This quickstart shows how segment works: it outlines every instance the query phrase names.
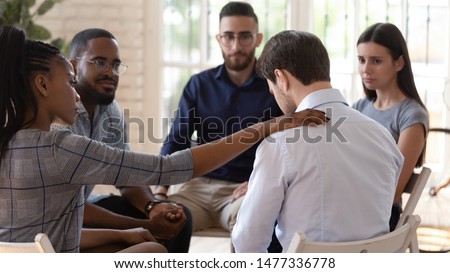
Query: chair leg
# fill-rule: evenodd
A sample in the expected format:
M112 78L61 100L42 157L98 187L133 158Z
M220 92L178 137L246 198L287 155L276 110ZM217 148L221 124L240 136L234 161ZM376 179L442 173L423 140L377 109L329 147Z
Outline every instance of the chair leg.
M418 243L417 234L414 234L413 238L412 239L409 247L410 251L410 253L419 253Z

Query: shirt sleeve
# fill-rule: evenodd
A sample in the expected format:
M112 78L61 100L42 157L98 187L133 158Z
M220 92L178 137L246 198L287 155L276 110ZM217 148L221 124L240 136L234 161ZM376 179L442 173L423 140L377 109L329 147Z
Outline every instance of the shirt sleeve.
M175 117L174 121L172 125L169 133L161 149L160 154L165 155L173 153L173 152L188 148L191 146L191 138L195 129L195 110L196 112L195 103L195 95L196 91L199 87L197 81L193 78L191 78L184 88Z
M429 126L428 121L428 114L426 110L417 103L414 100L413 103L409 103L402 112L400 116L399 125L400 132L401 132L405 129L416 124L421 124L424 126L425 134L427 134L429 128L427 127Z
M106 144L73 134L67 129L56 134L53 142L56 165L58 166L59 172L67 183L80 184L107 184L119 186L124 186L129 185L133 186L156 185L162 184L167 185L182 183L192 179L193 167L192 155L189 149L167 156L154 155L123 150L111 147Z
M366 104L367 99L363 98L361 99L360 99L352 104L352 108L360 112L362 112L363 109Z
M285 167L283 154L278 145L279 141L268 141L266 138L257 149L254 169L249 180L249 187L238 214L237 221L232 233L232 241L235 248L236 252L251 252L258 253L267 252L267 249L272 239L272 234L283 203L284 197L285 187L288 175Z

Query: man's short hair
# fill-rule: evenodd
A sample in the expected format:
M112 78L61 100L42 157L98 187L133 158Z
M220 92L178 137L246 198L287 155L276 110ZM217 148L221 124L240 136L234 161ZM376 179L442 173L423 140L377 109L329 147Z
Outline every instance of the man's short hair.
M282 69L286 70L305 85L309 85L315 82L322 81L330 81L330 60L326 48L318 37L311 33L301 31L287 30L279 33L268 40L257 62L256 69L259 74L269 80L275 82L276 78L274 73L275 69Z
M78 56L82 51L86 50L88 41L92 39L99 38L108 38L116 40L116 38L108 31L103 29L97 28L90 28L79 32L74 36L71 42L69 58L72 59Z
M221 10L219 16L219 22L221 21L223 17L232 16L246 16L254 18L255 21L258 25L258 18L254 11L252 6L249 3L243 2L232 1L225 5Z

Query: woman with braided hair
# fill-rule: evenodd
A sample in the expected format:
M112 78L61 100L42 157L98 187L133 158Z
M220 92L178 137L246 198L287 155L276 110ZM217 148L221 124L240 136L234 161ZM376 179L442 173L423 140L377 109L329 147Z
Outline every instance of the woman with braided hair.
M73 123L78 111L76 102L80 99L74 87L76 76L72 66L56 48L48 44L36 41L27 40L24 32L16 27L3 25L0 30L0 131L0 241L15 242L33 241L36 234L42 232L48 234L56 252L79 252L82 226L84 198L83 185L98 183L122 186L129 185L129 181L138 186L157 185L163 180L166 185L182 183L217 168L270 134L280 130L290 128L303 124L320 124L326 121L325 113L315 110L308 110L279 117L275 119L258 123L227 137L214 142L164 156L119 150L81 136L76 135L65 129L50 130L51 123L57 118L68 124ZM165 250L158 245L153 245L152 251Z
M56 48L48 44L36 41L26 40L23 32L13 27L1 26L1 54L2 64L0 72L2 77L0 102L2 106L1 121L4 125L1 136L1 142L2 168L0 196L4 218L0 218L0 241L30 241L37 232L44 232L49 235L56 250L65 252L77 250L79 244L72 238L78 238L75 234L63 235L65 230L69 231L76 230L76 226L71 224L70 218L74 219L83 211L75 208L84 201L75 199L79 187L58 186L46 178L55 166L47 163L51 156L28 157L26 151L34 151L37 155L42 151L38 147L46 137L41 130L47 130L50 123L56 116L69 123L73 123L77 110L73 104L80 99L72 86L76 81L72 66ZM126 230L98 230L84 229L79 248L87 250L100 247L106 251L110 250L124 252L166 252L165 248L157 242L148 230L142 228ZM33 175L33 166L39 166L40 180ZM70 197L68 204L63 202L63 197ZM68 225L61 225L62 221L67 221ZM68 218L61 214L72 215ZM7 146L8 141L14 145ZM65 243L66 237L71 240Z

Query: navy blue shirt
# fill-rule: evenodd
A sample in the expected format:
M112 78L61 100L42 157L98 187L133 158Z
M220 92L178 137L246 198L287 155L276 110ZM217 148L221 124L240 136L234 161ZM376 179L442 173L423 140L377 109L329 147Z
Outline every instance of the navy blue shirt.
M266 80L258 76L255 71L246 82L238 86L229 79L224 64L215 68L209 69L192 76L184 88L174 122L161 150L162 155L170 154L176 151L191 147L190 140L195 130L197 132L197 144L203 144L226 136L256 123L281 115L282 113L268 87ZM255 145L242 154L223 166L205 175L205 176L239 183L248 180L252 171L257 145Z

